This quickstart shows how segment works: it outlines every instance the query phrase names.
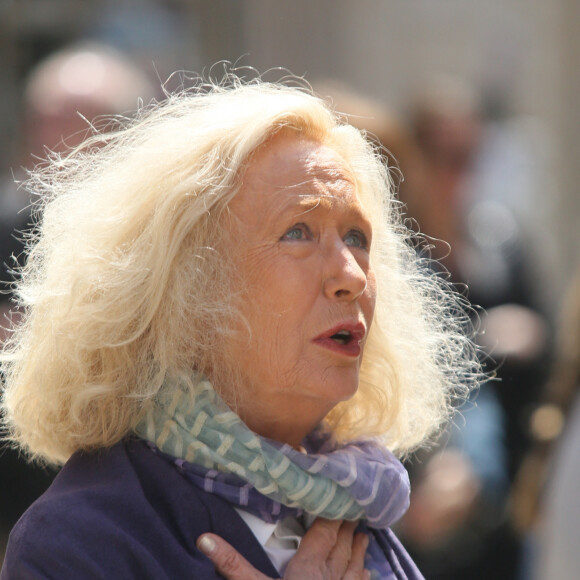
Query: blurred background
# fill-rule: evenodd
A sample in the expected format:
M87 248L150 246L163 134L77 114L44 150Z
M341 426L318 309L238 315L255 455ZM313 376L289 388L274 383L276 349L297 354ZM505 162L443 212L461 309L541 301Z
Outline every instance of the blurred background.
M412 508L397 530L428 579L483 578L527 579L536 575L542 542L540 532L545 481L580 378L574 372L564 388L557 376L561 365L561 318L569 319L570 286L576 270L580 233L580 42L580 3L573 0L85 0L0 0L0 227L1 279L6 282L22 248L15 232L25 229L30 220L29 199L18 183L47 150L63 151L88 135L91 121L100 115L129 114L140 103L163 98L162 85L176 89L184 75L170 77L176 70L221 76L220 61L255 69L273 81L290 72L304 77L318 93L384 148L411 228L428 236L430 248L420 243L416 250L434 257L470 302L483 308L477 315L484 363L498 378L485 384L434 448L408 459L414 488ZM54 473L28 467L9 449L0 456L0 557L7 533L20 513L49 483ZM16 316L6 294L1 302L5 329Z

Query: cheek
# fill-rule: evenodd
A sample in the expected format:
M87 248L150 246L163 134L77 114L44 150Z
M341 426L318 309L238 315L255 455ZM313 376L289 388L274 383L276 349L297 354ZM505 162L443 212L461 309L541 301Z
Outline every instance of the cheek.
M301 330L294 320L292 310L281 312L272 311L264 313L268 308L264 308L252 328L252 338L253 349L264 361L269 367L276 366L285 366L296 357L302 334Z
M298 376L302 374L301 367L304 363L305 354L304 349L305 339L302 318L291 307L286 309L282 312L269 307L262 303L261 311L256 313L251 329L252 335L250 351L247 357L247 361L243 361L247 373L252 374L251 379L255 382L283 389L296 381Z
M377 286L375 273L371 270L367 277L367 287L364 294L364 303L363 307L365 316L369 325L373 318L377 296Z

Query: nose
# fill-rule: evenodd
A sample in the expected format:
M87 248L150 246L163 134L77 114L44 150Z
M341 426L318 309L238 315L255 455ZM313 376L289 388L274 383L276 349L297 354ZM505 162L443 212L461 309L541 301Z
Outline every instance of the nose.
M329 299L349 302L358 299L366 289L368 280L366 273L348 246L341 241L332 245L324 255L323 278L323 292Z

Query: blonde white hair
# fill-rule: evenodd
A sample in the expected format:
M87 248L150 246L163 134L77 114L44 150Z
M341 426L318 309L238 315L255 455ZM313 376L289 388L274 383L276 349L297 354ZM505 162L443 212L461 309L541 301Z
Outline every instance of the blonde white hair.
M25 313L2 352L4 391L2 404L7 437L36 459L59 465L76 451L111 446L127 435L168 376L183 376L212 362L220 333L227 333L235 310L228 296L229 261L219 251L220 215L240 187L243 171L253 152L281 129L330 145L343 157L356 178L359 196L373 221L371 258L377 277L377 305L362 364L359 390L351 400L338 405L325 419L340 440L379 435L394 452L407 453L433 434L449 415L451 398L478 380L478 365L470 338L464 333L465 317L461 302L418 258L409 241L383 160L359 131L348 125L306 88L257 80L245 82L230 74L226 82L206 84L168 96L164 102L140 110L133 120L118 121L117 130L93 137L65 157L55 157L31 173L29 189L41 197L38 224L28 241L28 259L15 286L17 301Z

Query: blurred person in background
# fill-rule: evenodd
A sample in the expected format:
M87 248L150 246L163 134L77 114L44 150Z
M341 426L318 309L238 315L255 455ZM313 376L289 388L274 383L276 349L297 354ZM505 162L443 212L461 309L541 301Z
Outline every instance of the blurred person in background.
M580 497L578 491L580 475L580 266L570 285L561 309L552 371L543 391L539 404L531 416L530 430L535 442L522 464L515 482L512 497L512 512L516 526L528 540L528 549L524 555L522 576L523 580L576 580L580 566L580 554L578 550L578 538L580 534Z
M498 184L493 178L482 179L480 174L494 171L480 99L472 87L456 78L439 77L422 88L411 102L410 127L422 155L423 181L416 197L403 197L409 214L432 243L431 254L449 274L450 281L463 289L470 303L482 308L480 346L489 368L498 378L483 385L471 404L463 407L463 421L457 421L436 449L418 456L413 502L402 527L416 559L421 562L428 577L443 580L466 578L515 578L519 559L519 540L507 520L507 502L510 485L529 444L527 425L528 415L539 394L549 346L548 324L539 307L540 302L533 272L538 266L527 252L523 231L507 199L502 199L501 192L483 189L480 184ZM504 160L497 157L502 172L506 170Z
M498 182L488 175L495 171L489 150L493 148L494 138L488 143L487 126L480 97L470 85L456 78L438 77L424 87L412 102L410 123L425 164L423 196L419 199L405 199L410 215L417 220L420 230L433 240L432 255L450 272L450 280L459 286L464 285L470 302L484 310L483 321L482 347L499 363L498 373L501 380L493 383L507 418L508 475L511 480L527 447L527 414L539 393L549 340L547 318L542 309L540 291L535 283L537 272L542 271L541 257L530 251L525 227L512 209L508 191L482 187L482 183L493 184ZM501 167L500 173L508 173L499 154L496 165ZM513 173L521 172L521 167L513 167ZM481 162L485 150L486 161Z
M155 94L154 86L143 72L121 53L105 45L94 43L79 43L65 48L45 58L31 71L25 84L23 100L22 143L15 148L15 166L9 174L2 176L0 187L0 282L2 289L0 296L0 339L4 340L9 333L11 324L17 321L19 313L12 302L10 293L14 270L21 261L23 231L29 227L33 202L18 185L26 176L25 168L29 169L50 151L55 155L61 154L81 143L91 132L91 122L99 123L99 115L123 115L135 109L140 98L148 102ZM14 451L3 446L0 450L0 559L9 530L30 503L46 489L53 477L52 473L25 463Z

